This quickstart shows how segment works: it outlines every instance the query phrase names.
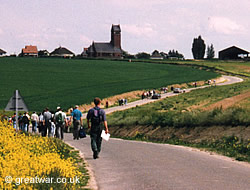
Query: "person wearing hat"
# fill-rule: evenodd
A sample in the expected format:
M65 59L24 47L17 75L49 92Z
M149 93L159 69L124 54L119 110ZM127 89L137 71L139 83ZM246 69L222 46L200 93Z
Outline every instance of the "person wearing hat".
M79 133L80 127L82 124L82 114L80 110L79 111L79 106L77 105L76 104L75 108L71 114L71 118L70 121L71 123L73 119L73 137L74 141L75 139L79 140Z
M63 132L66 121L66 115L59 106L58 108L57 106L57 112L56 112L54 117L55 119L56 130L55 132L56 138L60 138L60 136L63 141L64 134L63 136L64 132Z

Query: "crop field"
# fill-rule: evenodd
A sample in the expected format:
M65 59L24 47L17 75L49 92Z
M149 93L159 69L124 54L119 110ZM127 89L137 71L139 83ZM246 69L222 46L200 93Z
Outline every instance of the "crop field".
M47 58L0 58L0 110L4 109L13 93L16 89L20 90L21 94L24 98L25 102L30 110L35 111L40 111L47 106L53 110L59 105L65 109L77 104L90 103L95 96L102 98L109 97L114 95L136 90L159 88L166 85L205 80L218 77L217 73L200 70L189 67L163 64L139 63L121 61L99 60L87 60Z
M242 75L248 77L250 77L250 61L240 61L242 60L230 61L212 60L202 60L194 61L188 60L190 61L163 61L161 62L172 63L176 63L184 65L192 65L203 66L212 68L227 72L234 73L232 74Z

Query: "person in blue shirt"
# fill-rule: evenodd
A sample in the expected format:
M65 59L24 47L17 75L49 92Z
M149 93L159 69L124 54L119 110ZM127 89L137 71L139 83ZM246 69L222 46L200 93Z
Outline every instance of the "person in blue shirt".
M87 116L87 124L89 129L90 127L91 146L93 153L93 158L95 159L99 158L99 154L101 150L102 139L101 135L103 128L103 124L105 128L105 132L108 133L108 128L105 111L104 110L100 108L101 102L100 98L95 98L94 101L95 107L89 110ZM91 121L91 126L90 124Z
M79 111L79 106L77 105L76 104L75 108L71 114L71 123L73 119L73 137L74 141L75 139L79 140L79 133L80 127L82 124L82 114L80 110Z

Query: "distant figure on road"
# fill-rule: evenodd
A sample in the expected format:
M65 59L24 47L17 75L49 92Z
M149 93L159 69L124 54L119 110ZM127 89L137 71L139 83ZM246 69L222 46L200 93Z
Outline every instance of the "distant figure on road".
M82 114L80 110L78 109L79 107L80 106L76 105L75 108L71 114L71 123L73 119L73 140L77 139L78 141L79 139L79 133L80 127L82 123Z
M109 102L107 100L106 102L106 108L110 107L109 106Z
M99 158L99 154L101 150L101 146L102 140L101 134L103 129L103 123L104 125L106 134L107 133L109 132L108 129L108 128L105 111L101 109L100 108L101 101L100 98L95 98L94 101L95 107L89 110L87 116L87 124L90 129L91 145L93 153L93 158L95 159ZM91 121L91 126L90 124Z

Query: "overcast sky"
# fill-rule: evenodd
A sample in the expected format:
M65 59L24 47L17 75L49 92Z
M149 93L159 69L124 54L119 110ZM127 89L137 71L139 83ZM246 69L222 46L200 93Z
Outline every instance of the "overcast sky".
M145 52L151 53L156 49L160 51L168 52L172 48L184 54L185 58L192 58L191 49L193 38L201 35L206 44L213 44L215 48L217 57L217 51L235 45L246 50L250 51L250 0L146 0L0 0L0 49L6 50L8 54L15 53L20 53L21 49L26 45L37 45L39 49L46 49L50 51L61 45L71 50L77 54L81 53L83 48L89 46L93 41L100 42L106 42L110 41L110 29L112 24L120 24L122 32L122 48L130 53Z

